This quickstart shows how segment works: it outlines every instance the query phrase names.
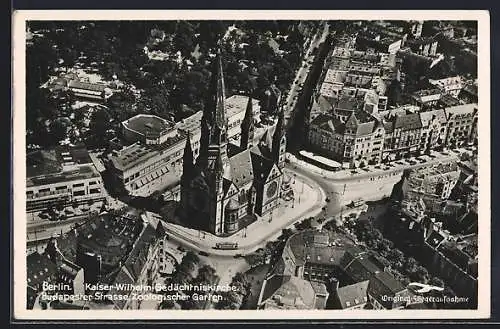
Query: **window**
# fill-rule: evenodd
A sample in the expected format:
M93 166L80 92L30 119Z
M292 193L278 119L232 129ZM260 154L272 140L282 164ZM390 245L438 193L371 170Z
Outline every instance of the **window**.
M83 190L79 191L74 191L73 194L75 196L83 196L85 195L85 191Z
M89 185L96 185L97 183L97 181L91 181L90 180Z
M100 189L98 188L94 188L89 190L90 194L96 194L100 193Z
M84 183L76 183L78 184L73 184L73 188L79 187L83 187L84 185Z

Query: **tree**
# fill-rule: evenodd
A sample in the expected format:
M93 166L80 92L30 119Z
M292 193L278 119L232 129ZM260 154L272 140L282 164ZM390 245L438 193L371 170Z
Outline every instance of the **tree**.
M395 266L395 267L399 268L401 267L404 260L404 253L402 252L398 249L393 249L389 252L388 256L388 260L390 260Z
M387 253L393 248L394 244L393 242L387 239L383 238L384 239L380 240L377 246L377 250L382 253Z
M90 124L91 133L95 136L97 144L101 146L106 144L106 134L107 130L111 128L111 124L110 122L111 118L109 114L106 110L99 108L95 108L91 115Z
M443 280L437 277L433 277L429 280L429 284L435 286L440 287L444 287L444 283Z
M412 257L408 257L410 258L407 258L404 266L405 270L408 274L412 274L416 272L418 266L418 262Z
M208 265L204 265L198 269L198 275L195 280L199 283L212 284L218 281L219 277L216 274L216 270L212 267Z
M396 79L395 79L393 80L392 80L388 88L387 94L388 96L388 105L391 106L396 106L401 103L402 99L402 89L401 82Z
M68 124L67 122L63 120L58 119L54 121L53 121L50 126L51 134L54 142L58 142L67 138Z
M418 282L427 283L429 276L429 274L426 268L422 266L418 266L416 269L415 273L412 275L410 275L411 278Z

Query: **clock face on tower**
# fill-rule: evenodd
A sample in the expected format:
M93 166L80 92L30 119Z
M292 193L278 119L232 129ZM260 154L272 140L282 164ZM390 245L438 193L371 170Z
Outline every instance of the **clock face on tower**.
M266 192L268 198L269 198L273 197L276 193L278 185L276 181L272 181L268 186Z

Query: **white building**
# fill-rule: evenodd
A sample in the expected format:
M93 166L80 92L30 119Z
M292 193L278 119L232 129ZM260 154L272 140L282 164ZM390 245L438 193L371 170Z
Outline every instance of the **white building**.
M93 164L86 150L82 148L77 149L65 147L61 147L47 151L43 150L33 152L27 155L27 170L26 207L28 212L44 209L54 206L65 206L69 204L81 204L91 201L99 201L105 199L105 193L101 178L97 170Z

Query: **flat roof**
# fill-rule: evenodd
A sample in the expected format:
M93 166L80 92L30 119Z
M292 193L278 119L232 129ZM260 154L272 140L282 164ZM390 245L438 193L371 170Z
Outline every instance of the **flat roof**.
M76 167L74 169L62 171L55 173L47 175L32 177L27 177L27 186L40 186L50 184L60 183L61 182L78 180L91 178L96 177L94 178L101 177L93 165L89 164Z
M144 145L137 142L118 151L118 154L110 156L110 158L115 168L122 170L126 170L131 168L151 158L159 155L163 151L175 145L184 141L186 137L186 133L178 133L176 136L167 138L167 139L164 143L157 145Z
M322 156L316 155L314 153L303 150L299 152L302 156L307 157L324 164L331 167L340 167L342 166L339 162L326 158Z
M139 114L131 118L122 122L123 126L129 129L137 132L145 136L158 135L169 130L173 129L174 123L154 115L143 114Z

